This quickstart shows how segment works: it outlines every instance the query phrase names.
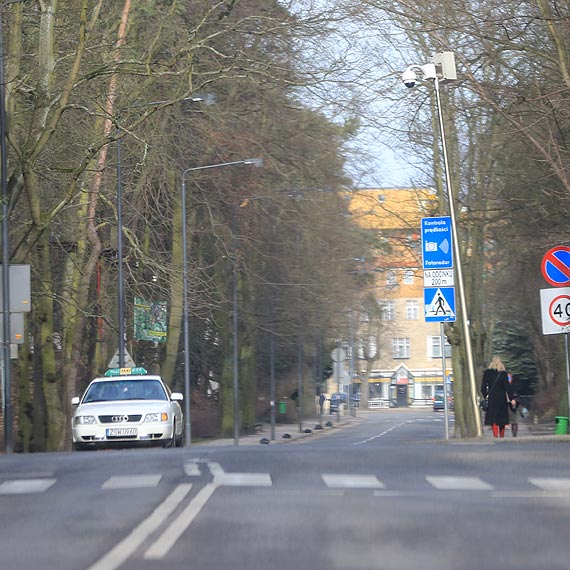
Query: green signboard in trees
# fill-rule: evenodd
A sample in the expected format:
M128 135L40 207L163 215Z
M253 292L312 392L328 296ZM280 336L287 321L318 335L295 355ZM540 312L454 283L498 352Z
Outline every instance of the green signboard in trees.
M134 298L134 336L136 340L140 340L163 343L166 342L167 334L167 302L163 301L155 302L147 301L141 298Z

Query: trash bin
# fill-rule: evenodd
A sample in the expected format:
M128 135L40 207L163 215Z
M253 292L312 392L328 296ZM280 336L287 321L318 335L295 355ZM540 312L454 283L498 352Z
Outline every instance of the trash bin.
M286 402L284 401L279 401L278 405L280 414L286 414Z
M555 419L556 422L555 427L555 435L566 435L568 432L568 417L557 416Z

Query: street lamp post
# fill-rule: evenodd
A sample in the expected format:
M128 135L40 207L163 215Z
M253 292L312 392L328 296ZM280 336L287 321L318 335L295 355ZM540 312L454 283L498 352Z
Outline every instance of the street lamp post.
M263 163L262 159L258 158L242 160L188 168L182 172L181 202L182 218L183 294L183 330L184 352L184 386L185 446L189 448L191 444L190 377L189 336L188 276L188 261L186 215L186 178L189 173L196 171L242 164L260 167ZM236 419L236 411L238 392L238 382L236 357L237 341L237 282L234 274L233 295L233 309L234 321L233 328L234 354L234 444L239 446L239 429L235 430L237 425ZM231 237L235 239L234 230Z
M10 263L9 257L10 253L9 242L9 206L7 168L6 119L4 67L3 58L3 36L2 21L3 13L0 11L0 145L1 163L0 167L2 204L2 291L3 312L2 314L3 328L2 365L2 386L4 429L4 446L6 454L11 454L13 450L13 413L11 399L12 390L11 384L10 341L11 337L10 322L10 287L9 283Z
M435 55L432 62L424 65L410 65L402 75L402 80L407 87L411 88L416 85L418 72L426 80L433 80L436 99L436 103L443 155L446 184L451 222L453 249L456 262L456 270L461 311L461 318L465 347L468 372L472 398L472 404L477 434L478 436L482 435L481 419L477 401L477 390L466 299L455 209L446 140L439 85L446 82L455 81L457 77L456 73L454 56L453 52L443 52Z
M116 169L117 201L116 205L117 211L117 246L118 268L118 361L120 369L125 366L125 322L124 315L125 311L124 307L125 303L123 258L123 210L122 187L121 156L121 141L122 137L120 127L117 127L116 152ZM202 102L207 105L211 105L215 103L215 95L208 93L197 93L192 96L184 98L175 102ZM147 107L156 107L170 103L167 99L136 104L125 107L129 109Z

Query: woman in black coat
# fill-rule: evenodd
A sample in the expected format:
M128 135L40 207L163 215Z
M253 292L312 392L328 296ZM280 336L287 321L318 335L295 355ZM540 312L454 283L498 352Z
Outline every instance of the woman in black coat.
M484 397L488 397L488 408L485 415L485 425L491 425L494 437L504 437L505 425L509 423L509 404L512 400L513 407L516 403L511 392L511 386L508 380L508 376L504 365L499 357L495 356L484 373L481 388L481 392Z

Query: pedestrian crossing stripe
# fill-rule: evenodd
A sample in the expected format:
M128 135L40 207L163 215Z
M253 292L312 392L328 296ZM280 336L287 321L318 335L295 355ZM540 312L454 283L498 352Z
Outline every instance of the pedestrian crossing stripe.
M570 478L528 478L526 482L541 491L532 491L526 488L497 490L495 486L478 477L445 475L430 475L423 479L430 487L438 491L489 491L495 496L549 496L543 493L554 493L566 497L570 495ZM343 493L348 490L372 490L375 496L396 496L426 492L420 486L413 489L406 489L391 488L375 475L345 474L321 474L321 479L327 488ZM22 495L43 493L56 486L57 478L23 478L6 480L0 484L0 495ZM226 473L221 470L214 476L214 486L274 487L271 475L267 473ZM162 478L160 474L151 475L133 475L121 477L111 477L102 484L101 489L107 491L115 489L127 489L157 487ZM287 493L292 492L288 488Z
M562 491L566 492L570 491L570 478L529 478L529 482L537 487L546 491Z
M434 488L441 490L452 490L475 491L489 491L494 489L494 487L477 477L453 476L427 476L426 479Z
M373 475L354 475L332 474L322 474L322 478L327 487L337 489L341 488L358 489L382 489L386 486Z
M436 288L424 288L424 313L426 322L453 322L456 320L455 305L455 287L438 287Z
M156 487L162 478L162 474L150 474L148 475L134 475L112 476L103 484L102 489L123 489L146 488Z
M0 495L10 495L36 493L42 493L48 489L56 483L56 478L39 478L37 479L19 479L4 481L0 486Z

